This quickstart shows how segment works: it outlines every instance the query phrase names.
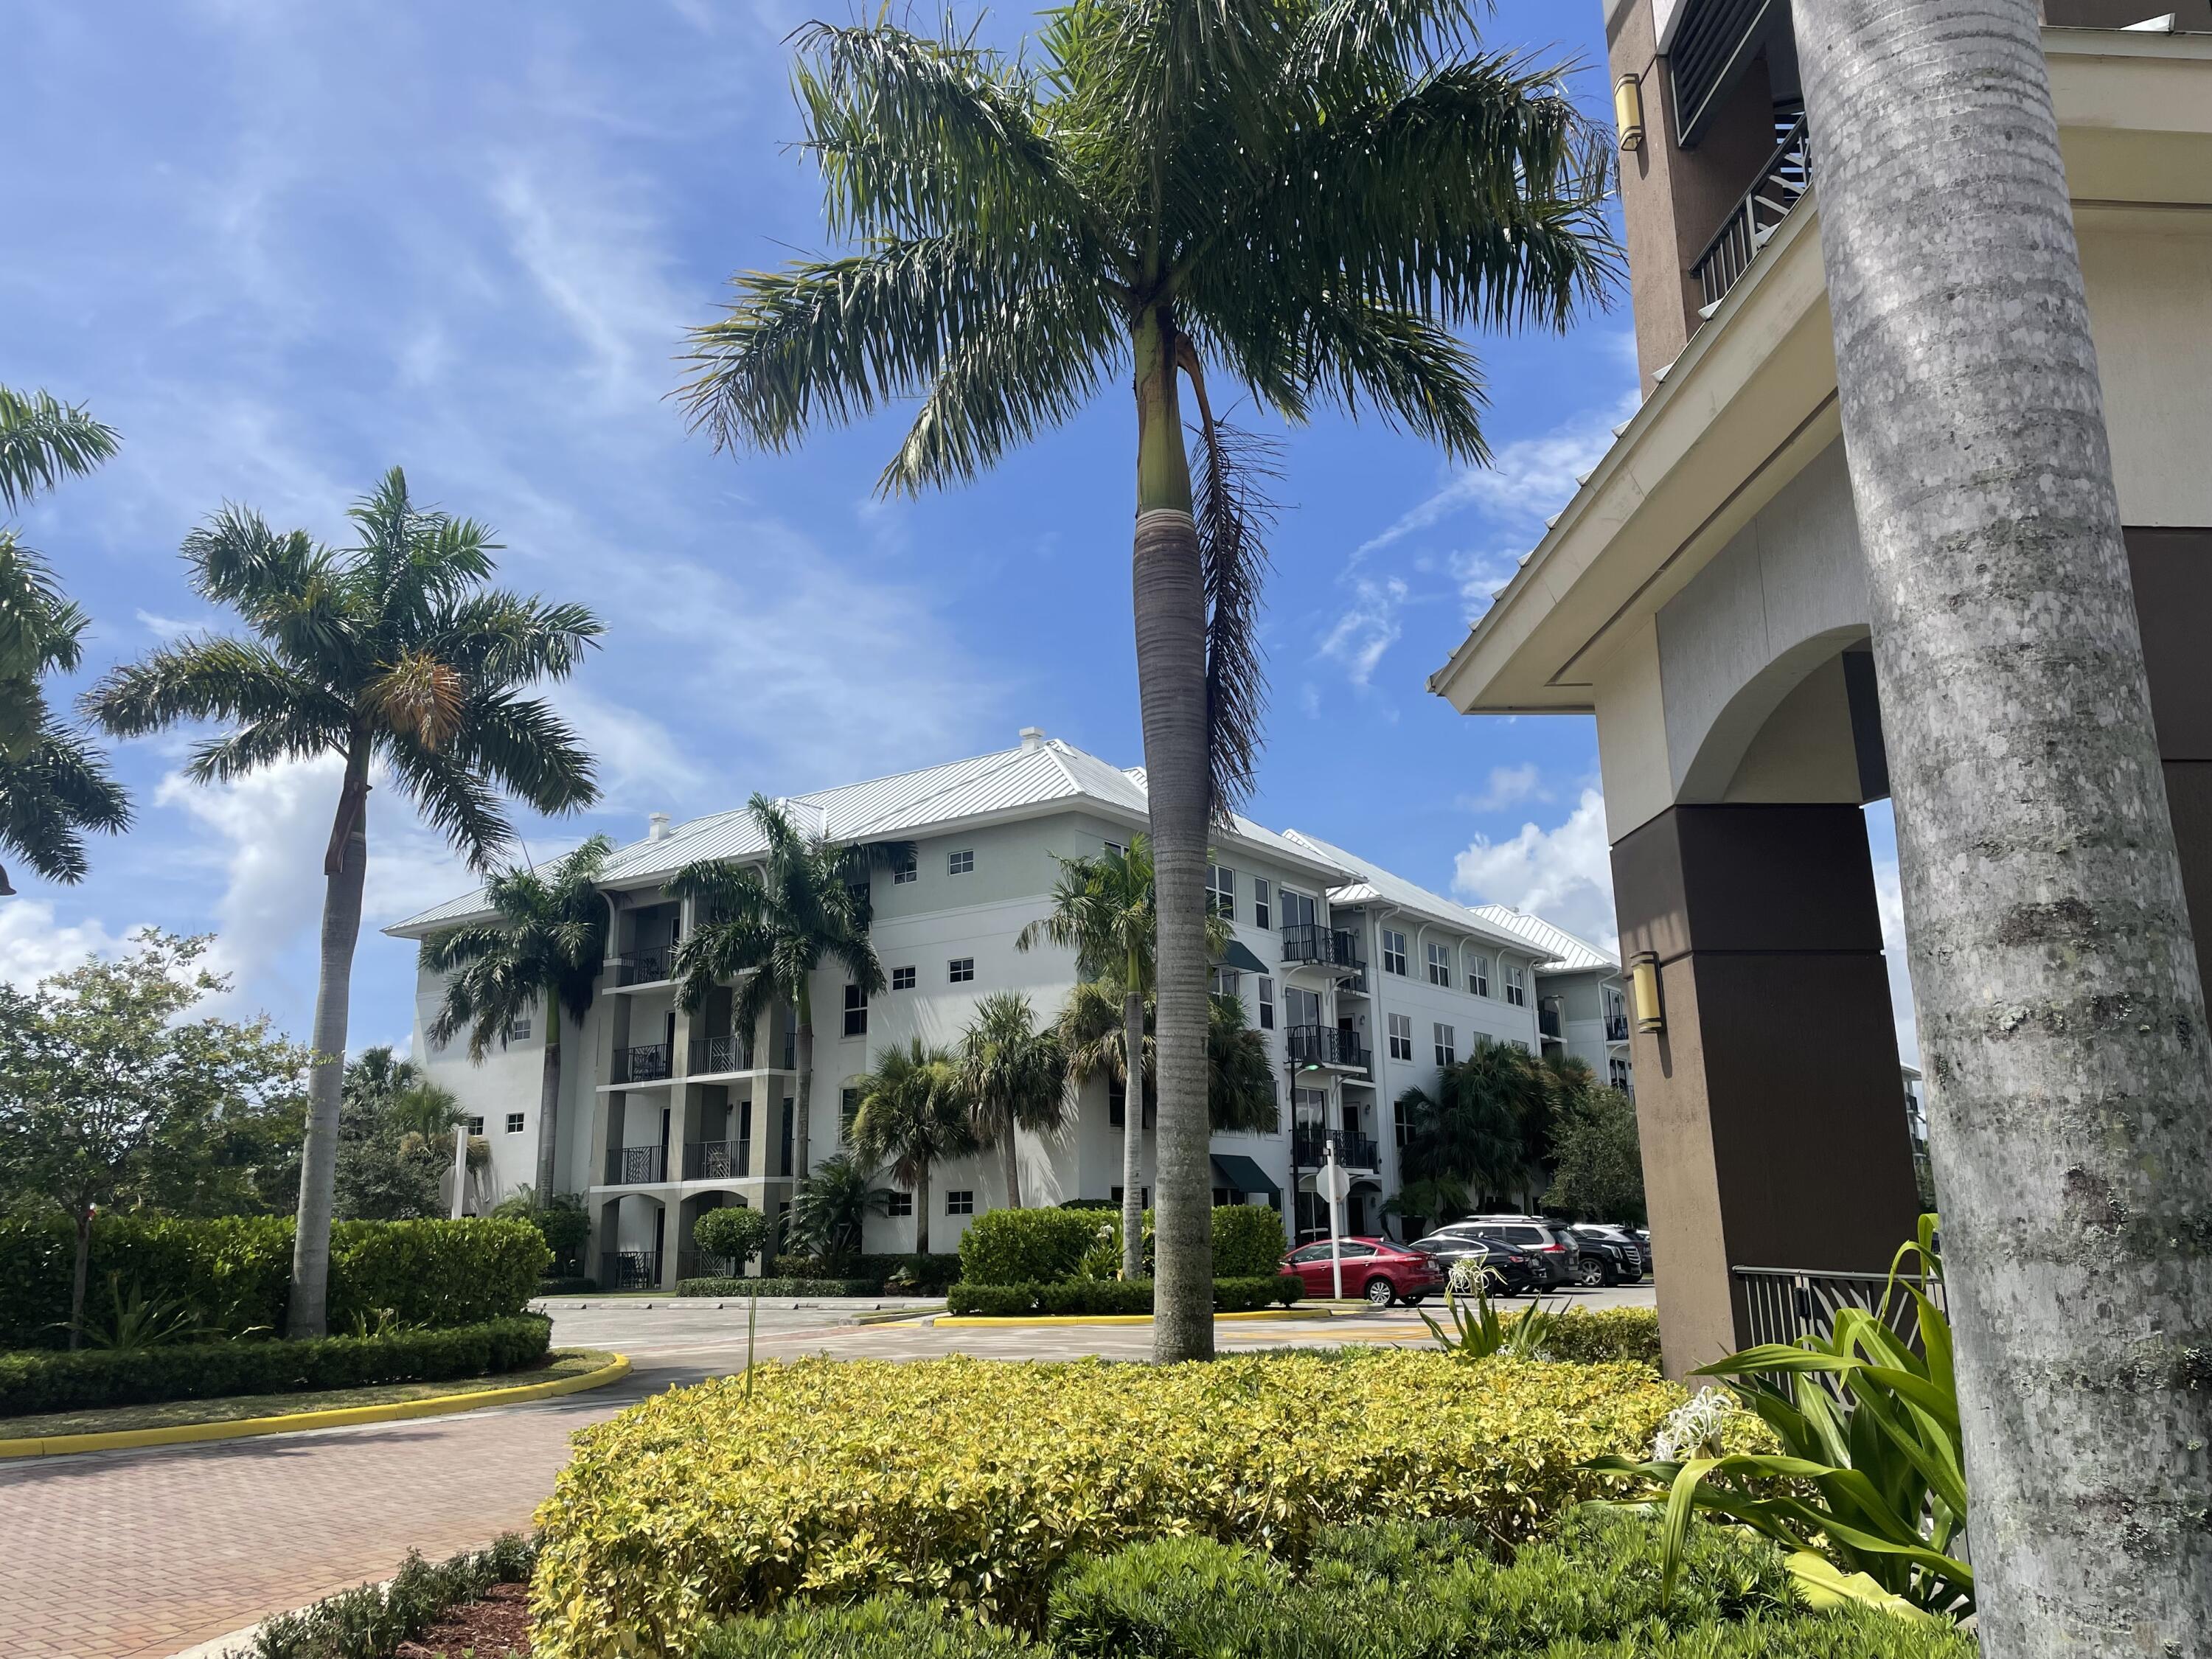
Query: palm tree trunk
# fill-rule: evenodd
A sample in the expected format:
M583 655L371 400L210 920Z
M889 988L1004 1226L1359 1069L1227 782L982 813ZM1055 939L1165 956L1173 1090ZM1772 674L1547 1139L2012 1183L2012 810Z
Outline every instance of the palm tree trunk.
M68 1348L71 1352L82 1347L88 1276L89 1237L94 1206L80 1203L75 1209L75 1236Z
M1124 1122L1122 1223L1124 1279L1132 1280L1142 1276L1141 1221L1142 1209L1142 1123L1144 1090L1142 1053L1144 1006L1141 990L1124 994ZM1135 983L1138 966L1133 957L1128 965L1128 983Z
M805 1177L808 1169L809 1124L813 1066L813 1032L811 1007L811 991L802 987L796 1010L795 1062L797 1074L793 1152L790 1174L795 1180Z
M307 1116L285 1335L296 1340L326 1334L329 1256L337 1132L349 1021L350 972L360 927L366 866L366 784L368 750L362 743L350 757L334 827L335 868L328 860Z
M549 1206L553 1196L556 1171L562 1063L560 1043L562 1012L559 1004L549 988L545 999L547 1040L541 1079L541 1097L536 1178L536 1207L542 1210Z
M1134 332L1139 431L1139 491L1133 574L1135 637L1156 882L1158 926L1154 1064L1158 1105L1157 1137L1155 1359L1164 1362L1212 1357L1212 1340L1206 1039L1208 1016L1204 911L1211 799L1206 679L1206 595L1176 389L1172 319L1164 305L1146 313ZM1141 1133L1141 1087L1132 1087L1131 1110Z
M1018 1126L1010 1112L1003 1121L1000 1143L1008 1208L1022 1208L1019 1189Z
M916 1255L925 1257L929 1254L929 1200L930 1194L929 1164L924 1161L918 1167L915 1185L915 1204L916 1224Z
M2212 1408L2201 1357L2212 1350L2212 1261L2202 1246L2212 1197L2205 1011L2155 743L2068 193L2034 7L2026 0L1796 0L1849 468L1864 549L1938 1190L1942 1192L1984 1653L1993 1659L2197 1651L2212 1621L2212 1560L2203 1523L2212 1505Z

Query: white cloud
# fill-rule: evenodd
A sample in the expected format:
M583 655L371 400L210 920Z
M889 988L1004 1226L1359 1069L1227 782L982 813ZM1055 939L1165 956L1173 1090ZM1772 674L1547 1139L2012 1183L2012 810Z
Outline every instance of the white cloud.
M635 798L687 797L705 787L707 776L686 757L685 746L661 720L638 710L610 702L574 684L553 688L549 698L574 728L582 745L598 763L602 797L620 806Z
M1518 802L1529 799L1549 800L1551 795L1542 788L1540 769L1535 763L1531 762L1515 766L1492 768L1485 791L1481 795L1465 799L1462 804L1466 810L1480 812L1495 811Z
M1319 640L1321 653L1342 664L1353 684L1367 686L1381 659L1402 633L1399 615L1409 593L1407 582L1392 575L1380 580L1362 577L1352 580L1353 602Z
M126 947L125 937L109 933L96 917L68 926L58 926L53 904L20 897L0 902L0 981L27 988L44 977L77 966L88 955L113 955Z
M1515 837L1501 842L1480 836L1455 857L1453 891L1471 903L1502 902L1538 915L1610 950L1618 950L1618 937L1602 796L1596 788L1584 788L1575 809L1566 820L1549 831L1529 821Z
M1908 966L1899 866L1894 858L1876 858L1873 870L1892 1004L1900 1056L1906 1064L1918 1065L1920 1057L1915 1007Z
M208 624L204 622L183 621L158 615L141 608L134 611L135 618L157 639L167 643L189 634L204 629Z

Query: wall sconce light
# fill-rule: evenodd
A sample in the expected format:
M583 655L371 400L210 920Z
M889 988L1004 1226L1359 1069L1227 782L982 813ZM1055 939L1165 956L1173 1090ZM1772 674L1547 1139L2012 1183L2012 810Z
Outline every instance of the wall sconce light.
M1638 1031L1655 1035L1664 1030L1664 1019L1661 997L1658 959L1655 952L1642 952L1631 958L1630 967L1632 998Z
M1625 74L1617 80L1613 89L1620 149L1624 152L1641 149L1644 136L1644 118L1639 80L1634 74Z

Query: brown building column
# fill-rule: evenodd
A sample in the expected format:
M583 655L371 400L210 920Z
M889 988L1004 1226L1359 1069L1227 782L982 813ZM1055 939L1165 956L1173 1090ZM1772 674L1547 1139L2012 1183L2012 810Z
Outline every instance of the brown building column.
M1748 1343L1742 1297L1729 1279L1731 1267L1881 1272L1915 1226L1918 1207L1869 846L1861 808L1850 805L1689 805L1673 807L1615 844L1613 860L1624 961L1647 951L1659 959L1664 1030L1632 1036L1636 1097L1654 1242L1666 1371L1674 1377Z

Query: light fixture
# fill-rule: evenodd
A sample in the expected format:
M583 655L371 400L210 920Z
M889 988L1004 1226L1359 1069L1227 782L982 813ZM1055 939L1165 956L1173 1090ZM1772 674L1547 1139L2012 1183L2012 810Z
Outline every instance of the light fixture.
M1625 74L1617 80L1614 88L1614 100L1620 148L1623 152L1640 149L1644 143L1644 120L1639 79L1633 74Z
M1665 1028L1661 997L1658 959L1655 952L1637 953L1630 962L1632 998L1638 1031L1650 1034L1661 1033Z

